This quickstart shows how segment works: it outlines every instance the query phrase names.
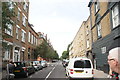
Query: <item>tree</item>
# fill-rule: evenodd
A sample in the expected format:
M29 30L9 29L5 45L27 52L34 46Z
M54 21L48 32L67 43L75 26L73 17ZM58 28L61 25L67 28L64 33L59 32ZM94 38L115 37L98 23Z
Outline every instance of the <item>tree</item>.
M43 41L41 45L40 43L40 45L36 47L35 52L35 58L39 57L38 56L38 55L43 58L48 59L58 59L59 57L57 53L57 51L56 51L45 41Z
M64 59L69 58L69 48L71 44L69 44L67 48L67 51L63 51L61 58Z
M64 59L68 58L68 51L63 51L62 55L62 59Z
M12 6L14 6L13 3L14 2L9 1L11 2L2 2L2 36L3 40L6 38L11 38L11 36L5 34L5 30L6 30L10 31L9 26L9 25L13 25L14 23L12 20L12 18L16 16L15 13L14 7ZM2 42L2 44L3 48L7 48L8 47L6 42Z
M35 58L39 57L38 56L38 55L42 57L42 58L46 58L47 48L48 50L46 41L43 41L40 45L36 47L35 52Z

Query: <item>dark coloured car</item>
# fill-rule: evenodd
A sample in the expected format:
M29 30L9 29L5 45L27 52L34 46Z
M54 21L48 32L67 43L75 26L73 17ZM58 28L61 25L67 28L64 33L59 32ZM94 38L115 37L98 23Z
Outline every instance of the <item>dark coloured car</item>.
M24 77L28 77L30 73L31 74L35 72L35 70L31 62L29 61L25 61L27 62L13 62L17 65L16 66L14 70L15 77L23 76Z

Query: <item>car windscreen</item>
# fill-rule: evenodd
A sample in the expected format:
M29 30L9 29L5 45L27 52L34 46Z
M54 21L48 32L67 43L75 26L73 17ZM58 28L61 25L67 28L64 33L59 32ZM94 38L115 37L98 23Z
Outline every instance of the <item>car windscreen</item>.
M91 68L91 65L89 60L77 60L76 62L75 60L74 67L75 68Z
M19 67L24 67L25 65L25 63L19 62L15 62L16 66Z

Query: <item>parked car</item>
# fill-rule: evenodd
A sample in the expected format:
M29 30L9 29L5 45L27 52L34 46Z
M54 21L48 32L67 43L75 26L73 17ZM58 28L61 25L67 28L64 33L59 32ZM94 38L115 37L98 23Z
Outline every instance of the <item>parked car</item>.
M64 67L68 66L69 60L64 60L62 61L63 67Z
M87 78L92 79L93 79L93 65L90 59L86 58L83 58L79 57L80 58L74 58L70 60L67 67L66 68L66 75L67 75L69 79L75 79L73 78L78 79L83 79L81 78L85 79L89 79Z
M42 69L42 66L39 61L32 61L34 67L37 72L39 70Z
M41 61L41 64L43 68L47 67L47 61L43 60L45 61Z
M26 61L22 62L13 62L17 65L16 66L13 73L15 74L15 77L19 76L17 77L21 76L28 77L29 75L30 74L35 73L35 70L31 62L29 61Z

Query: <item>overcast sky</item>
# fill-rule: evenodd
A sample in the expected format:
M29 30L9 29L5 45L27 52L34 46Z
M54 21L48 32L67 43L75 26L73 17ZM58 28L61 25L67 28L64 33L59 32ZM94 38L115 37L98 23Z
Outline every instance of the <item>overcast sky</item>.
M87 20L87 19L89 15L89 11L88 4L89 0L30 0L29 17L29 22L35 26L33 27L36 32L42 32L47 34L49 40L50 38L51 44L52 44L54 49L57 50L58 54L61 56L63 51L67 50L67 46L72 42L80 26L83 21Z

